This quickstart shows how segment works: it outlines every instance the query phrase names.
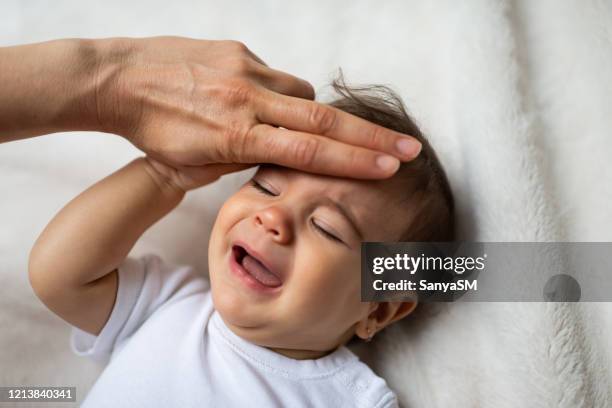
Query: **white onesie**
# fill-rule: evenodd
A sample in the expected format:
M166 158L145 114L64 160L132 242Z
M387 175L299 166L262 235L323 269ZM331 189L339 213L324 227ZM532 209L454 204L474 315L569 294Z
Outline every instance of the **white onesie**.
M109 363L85 399L82 407L251 407L255 408L266 407L397 407L396 396L378 376L344 345L325 357L313 360L298 360L289 358L240 338L227 327L213 305L208 282L189 267L169 267L153 254L137 259L128 258L120 267L117 298L109 319L99 335L94 336L73 326L70 345L76 354Z

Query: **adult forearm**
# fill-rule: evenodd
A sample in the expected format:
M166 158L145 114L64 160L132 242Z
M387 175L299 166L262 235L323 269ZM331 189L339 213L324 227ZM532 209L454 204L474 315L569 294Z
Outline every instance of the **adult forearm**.
M140 236L152 225L178 205L186 193L160 177L145 159L140 158L134 161L86 190L65 206L54 218L39 237L30 256L30 273L37 275L39 282L44 279L44 286L51 287L56 284L79 286L98 279L116 268L127 255Z
M101 40L66 39L33 44L0 48L0 142L30 137L54 132L78 130L103 130L98 120L96 95L98 84L113 75L113 65L107 57L108 41Z

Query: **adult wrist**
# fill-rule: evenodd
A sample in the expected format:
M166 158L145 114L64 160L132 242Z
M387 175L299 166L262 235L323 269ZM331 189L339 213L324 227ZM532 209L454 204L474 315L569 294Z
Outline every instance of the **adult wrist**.
M87 41L91 41L95 50L96 63L92 78L95 112L95 130L120 135L129 138L133 133L139 119L133 115L135 92L134 84L130 84L125 77L125 72L137 54L137 40L128 38L107 38L109 39L85 40L84 47L88 46Z
M95 75L97 63L97 52L94 40L64 39L38 43L0 48L0 89L0 131L7 140L18 139L56 132L80 130L98 130L95 103Z
M127 136L134 121L135 101L133 80L125 80L123 74L135 55L137 40L125 38L97 39L80 39L72 38L0 48L0 142L65 131L101 131Z
M102 131L98 118L96 104L96 79L101 55L98 44L98 40L82 39L58 39L47 43L33 44L41 50L34 49L31 54L40 56L41 60L34 63L44 68L34 68L42 76L41 89L37 90L42 98L32 104L42 121L39 125L43 129L36 133L48 133L66 131Z

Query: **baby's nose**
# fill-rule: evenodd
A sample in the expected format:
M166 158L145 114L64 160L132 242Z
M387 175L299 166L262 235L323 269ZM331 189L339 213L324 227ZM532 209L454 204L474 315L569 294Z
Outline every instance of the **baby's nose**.
M264 228L266 233L269 233L276 242L281 243L288 243L292 237L290 222L288 214L280 208L276 206L271 206L259 211L255 215L254 219L256 226Z

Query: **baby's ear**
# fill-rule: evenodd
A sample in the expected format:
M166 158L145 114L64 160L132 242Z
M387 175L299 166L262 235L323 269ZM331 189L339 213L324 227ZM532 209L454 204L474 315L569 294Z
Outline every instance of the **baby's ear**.
M413 312L419 302L415 301L404 301L380 302L378 308L371 313L375 316L371 316L376 320L379 330L403 318Z

